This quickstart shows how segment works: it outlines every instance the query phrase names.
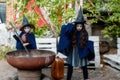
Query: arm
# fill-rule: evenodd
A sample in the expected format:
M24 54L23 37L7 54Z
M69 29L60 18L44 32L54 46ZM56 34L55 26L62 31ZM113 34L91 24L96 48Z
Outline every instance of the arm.
M94 42L89 40L87 46L88 44L88 52L89 50L88 56L88 60L93 60L95 57L94 44Z
M58 41L57 51L63 53L64 55L68 55L67 54L69 51L69 47L71 46L71 42L69 37L71 36L73 29L74 25L73 27L73 23L72 25L71 23L67 25L63 25L61 29L59 43Z
M19 36L21 39L21 36L25 33L21 32L20 35L17 36L17 35L14 34L13 36L16 41L20 41L18 37Z
M15 37L16 43L16 49L18 50L22 49L22 44L19 39L17 35L13 35L14 39Z
M35 37L36 36L32 33L28 34L26 34L26 35L28 42L32 49L37 49Z
M67 25L63 26L63 29L62 29L67 36L71 36L73 32L74 29L74 24L70 23L67 24ZM63 29L64 29L64 30Z

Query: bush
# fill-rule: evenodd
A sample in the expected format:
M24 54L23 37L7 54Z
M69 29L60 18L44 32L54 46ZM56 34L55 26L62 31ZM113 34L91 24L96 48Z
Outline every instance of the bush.
M7 53L8 52L12 50L14 50L9 46L0 46L0 60L5 58Z

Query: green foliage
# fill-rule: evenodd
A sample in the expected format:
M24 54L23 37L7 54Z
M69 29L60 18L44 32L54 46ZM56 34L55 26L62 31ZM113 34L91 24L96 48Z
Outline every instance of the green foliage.
M91 1L94 5L95 6L91 5L91 3L87 1L84 3L84 10L85 10L88 12L86 13L85 14L86 17L90 17L89 20L91 23L91 24L96 23L98 23L98 21L102 21L104 24L102 25L106 26L105 29L102 30L102 35L103 33L104 37L109 39L112 40L115 38L120 37L120 8L119 10L120 6L120 1L118 0L88 0Z
M102 29L102 33L106 35L103 36L106 38L110 38L108 39L113 40L115 38L120 37L120 27L119 29L117 25L112 25L107 27L103 30Z
M70 8L66 9L65 7L67 3L68 4L72 2L72 0L68 0L68 2L66 3L65 4L64 0L51 0L53 1L49 0L44 1L38 2L40 4L37 6L42 6L46 8L49 13L49 17L52 22L54 26L55 28L56 26L56 32L59 36L61 25L67 22L69 22L69 19L73 18L75 16L75 12L73 8ZM62 16L62 23L59 22L60 16ZM37 4L37 1L36 2Z
M0 46L0 60L5 58L6 57L6 53L13 50L10 46Z
M74 0L68 0L66 4L64 1L65 0L35 0L35 4L31 4L32 8L33 9L35 5L36 6L37 5L38 7L41 6L46 8L49 14L49 17L54 26L56 30L56 33L59 35L61 25L65 23L66 22L68 22L70 18L72 18L75 14L73 8L68 8L66 11L65 7L67 3L68 4L72 2ZM51 27L46 26L46 30L45 28L40 28L38 24L37 23L37 22L40 18L39 14L38 16L37 13L33 10L33 11L29 11L26 9L27 3L31 0L21 0L23 1L17 0L17 4L14 5L14 9L17 9L15 8L20 9L17 11L21 14L19 15L20 17L17 21L16 19L16 23L18 22L22 22L22 14L20 13L24 12L24 13L29 20L29 22L35 25L36 27L39 27L39 30L38 28L35 30L35 34L38 36L45 36L45 32L50 29L47 29ZM62 15L62 23L60 22L59 21L61 17Z
M38 28L38 29L34 31L36 37L42 37L46 36L46 32L49 30L51 30L47 27L43 28Z
M57 28L56 29L56 33L59 34L61 25L67 23L65 22L69 22L69 20L73 18L75 16L75 12L73 8L70 8L66 9L65 7L66 3L65 5L64 0L63 1L57 0L53 1L55 2L50 2L47 8L50 14L50 16L49 16L52 22ZM60 16L62 16L62 23L59 22ZM46 7L46 6L45 5L45 7Z
M120 22L120 1L118 0L84 0L83 8L84 14L84 16L88 18L88 19L91 24L96 24L100 22L98 21L102 21L104 24L102 25L106 26L104 30L102 32L104 36L105 37L110 39L111 41L113 37L111 36L120 37L120 32L119 34L120 26L119 28ZM45 7L47 10L49 14L49 17L54 26L56 30L56 33L59 34L61 26L63 24L67 22L68 22L75 17L75 12L74 8L71 8L65 9L66 4L69 4L73 3L77 0L66 0L66 2L65 4L64 0L35 0L35 4L31 4L31 5L33 9L35 5ZM20 9L18 11L20 14L20 19L16 21L21 22L22 20L21 12L25 12L23 13L26 14L27 18L29 19L30 23L33 23L36 27L40 26L35 23L39 20L39 16L33 11L31 12L26 9L26 7L27 3L31 0L17 0L18 3L14 6L15 10L16 8ZM48 30L50 30L48 26L45 28L47 29L43 28L36 29L35 34L39 35L40 36L45 36L45 32ZM62 15L62 23L60 23L59 20ZM80 3L79 0L78 3Z
M87 9L87 13L84 13L85 18L86 17L90 17L92 19L89 19L89 21L92 25L92 23L97 23L98 22L98 18L100 15L100 11L95 7L97 6L93 6L93 8L89 3L85 3L85 5L83 6L86 11Z
M6 0L0 0L0 2L6 2Z

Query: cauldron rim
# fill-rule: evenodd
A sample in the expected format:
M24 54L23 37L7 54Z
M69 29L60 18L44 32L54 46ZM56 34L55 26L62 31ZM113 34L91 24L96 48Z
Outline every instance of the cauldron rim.
M26 51L24 50L12 50L14 51L10 51L6 53L6 56L11 56L11 57L15 56L14 57L19 55L11 55L17 52L23 52L27 54L23 54L26 55L28 55L29 56ZM29 52L34 51L38 51L51 53L54 55L55 55L55 52L48 50L41 50L35 49L32 49L28 50ZM23 57L25 56L21 56ZM32 56L31 55L31 57L32 57Z
M36 50L30 50L33 51L39 51L37 52L42 51L45 53L46 52L47 53L48 51L50 55L42 57L37 56L39 57L30 57L26 56L28 57L21 56L23 57L18 57L19 55L18 56L14 55L16 53L17 55L17 52L21 51L20 52L22 51L25 52L25 50L17 50L8 52L6 58L7 58L7 62L14 67L18 68L16 69L30 70L34 70L38 69L36 70L46 67L46 64L48 67L51 63L52 65L52 63L55 59L55 53L53 51L45 50L38 50L34 49ZM46 58L49 58L49 61L47 61L48 59ZM51 53L53 54L50 54Z

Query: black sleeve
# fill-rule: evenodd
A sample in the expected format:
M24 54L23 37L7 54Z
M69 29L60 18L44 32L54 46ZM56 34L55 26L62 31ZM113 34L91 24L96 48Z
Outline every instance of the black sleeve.
M13 35L14 39L17 41L19 41L19 38L15 35Z

